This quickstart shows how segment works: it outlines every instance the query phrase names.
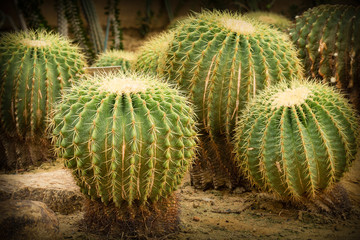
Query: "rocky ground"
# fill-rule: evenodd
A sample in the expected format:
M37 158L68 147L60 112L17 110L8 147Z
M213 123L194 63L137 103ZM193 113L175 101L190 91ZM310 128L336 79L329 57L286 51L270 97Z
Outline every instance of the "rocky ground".
M321 201L310 203L305 206L294 206L276 199L271 195L255 191L249 191L241 187L232 190L210 190L204 191L194 189L190 184L189 177L185 178L182 186L178 191L180 210L180 232L163 236L163 239L301 239L360 239L360 176L356 173L360 172L360 161L355 161L354 166L341 182L341 186L331 196L338 195L338 201L324 195ZM40 211L46 215L45 219L52 219L51 224L41 225L43 229L48 227L47 233L56 230L58 239L114 239L119 236L115 236L104 234L90 233L84 224L83 217L84 213L81 209L83 198L70 173L58 162L53 163L45 163L40 167L23 173L13 174L0 174L0 198L3 209L5 204L10 199L18 205L20 200L26 200L25 207L33 200L35 208L39 208L39 202L45 206L41 206L44 210ZM5 213L0 218L0 225L4 224ZM31 229L36 220L31 222L27 229ZM333 205L329 204L326 199L333 199ZM54 218L58 220L54 224ZM54 239L53 234L50 239ZM47 206L50 210L46 210Z

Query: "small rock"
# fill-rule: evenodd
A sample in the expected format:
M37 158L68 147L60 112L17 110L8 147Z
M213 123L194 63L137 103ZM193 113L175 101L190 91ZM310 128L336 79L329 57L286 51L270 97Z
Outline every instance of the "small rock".
M303 212L302 211L298 211L298 214L297 219L301 221L303 220Z
M243 187L238 187L233 190L233 194L241 194L245 192L245 188Z
M9 200L0 202L0 230L2 239L57 239L59 236L59 222L54 212L45 204L39 201L21 200Z
M197 208L201 206L200 205L198 202L193 202L193 208Z
M193 221L199 222L200 220L200 218L196 216L194 216L193 219Z

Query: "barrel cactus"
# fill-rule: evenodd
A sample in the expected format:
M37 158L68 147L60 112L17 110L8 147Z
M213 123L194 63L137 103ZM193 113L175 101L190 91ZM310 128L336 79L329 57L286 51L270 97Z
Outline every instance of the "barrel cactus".
M165 65L164 58L165 53L167 50L174 35L174 32L170 31L165 32L160 34L153 37L146 42L142 47L138 49L137 53L136 62L134 67L136 71L140 71L148 73L157 74L162 75L163 66Z
M255 11L253 12L249 12L243 15L246 17L251 18L252 18L264 23L268 24L273 27L277 28L278 30L285 31L290 27L291 23L291 21L284 16L282 15L270 12L260 11Z
M53 141L57 157L64 160L66 167L72 169L82 192L94 200L99 199L106 205L113 202L118 209L125 206L135 207L144 206L148 203L153 203L170 195L176 189L195 154L196 134L194 127L193 112L183 96L180 96L176 90L150 76L126 72L120 73L97 74L93 77L89 76L80 84L71 88L58 105L51 125L53 129Z
M262 189L276 193L285 199L300 200L315 197L320 191L328 188L340 179L348 169L360 147L359 135L360 131L359 118L353 108L343 96L335 88L312 81L294 81L289 84L284 83L271 87L264 91L249 103L236 129L235 146L238 161L244 173L251 181Z
M166 55L166 65L163 71L169 82L177 83L181 89L187 92L190 100L194 103L204 138L204 145L212 149L206 149L210 158L208 169L213 171L226 173L236 172L232 162L228 156L221 156L221 149L228 153L232 150L223 148L231 147L231 139L236 122L248 100L256 95L263 89L282 80L302 77L302 68L293 45L285 34L259 22L235 14L205 11L190 17L186 21L180 22ZM230 175L228 179L234 180L238 178ZM218 187L223 183L214 183Z
M15 130L19 136L24 136L27 134L33 135L44 132L46 115L52 110L54 102L60 98L62 90L78 80L83 73L83 67L86 65L83 57L79 52L78 47L72 45L65 39L55 34L42 31L27 31L29 32L7 33L0 38L0 51L1 79L0 117L4 130L8 132Z
M54 102L58 100L61 96L62 90L78 80L83 74L83 68L86 64L83 56L78 47L73 45L66 39L56 34L43 31L22 31L15 33L6 33L1 36L0 41L0 71L1 76L0 85L0 111L1 131L5 132L7 136L2 134L1 141L7 141L4 145L22 143L25 138L32 141L35 140L37 146L41 142L46 142L46 137L44 133L47 125L46 116L52 111ZM19 152L18 147L14 147L14 152ZM36 162L38 157L34 156L33 162ZM8 152L9 157L15 154ZM6 150L13 149L9 145ZM19 146L21 150L24 147ZM31 156L32 154L24 154Z
M103 53L99 55L97 59L93 65L95 67L117 66L121 66L121 69L126 71L131 69L132 63L135 59L135 55L133 52L129 52L120 50L112 50Z
M291 39L297 46L299 50L299 55L303 62L309 77L314 77L318 78L350 93L352 101L360 107L360 31L360 7L341 5L322 5L305 11L301 16L297 17L294 25L290 30Z

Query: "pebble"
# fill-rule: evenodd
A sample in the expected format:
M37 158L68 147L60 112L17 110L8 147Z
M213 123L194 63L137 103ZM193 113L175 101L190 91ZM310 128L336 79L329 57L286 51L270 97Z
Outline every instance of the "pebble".
M193 221L199 222L200 220L200 218L196 216L194 216L193 219Z

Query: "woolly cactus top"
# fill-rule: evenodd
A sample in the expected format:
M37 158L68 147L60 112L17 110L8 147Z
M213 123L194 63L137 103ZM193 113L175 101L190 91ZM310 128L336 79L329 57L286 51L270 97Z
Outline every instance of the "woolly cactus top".
M284 16L282 15L270 12L260 11L257 11L253 12L249 12L244 14L245 17L251 18L278 28L280 30L285 30L291 25L291 21Z
M304 81L277 84L265 90L249 103L237 126L235 140L237 158L245 175L254 183L265 190L270 190L285 198L300 200L304 197L314 197L318 191L325 189L340 179L348 169L360 149L360 134L359 117L353 108L343 96L332 87L311 81Z
M136 58L135 53L126 51L118 50L111 50L103 53L99 55L95 63L94 64L95 67L116 66L122 66L124 70L126 70L130 69L131 65L131 64L135 59Z

